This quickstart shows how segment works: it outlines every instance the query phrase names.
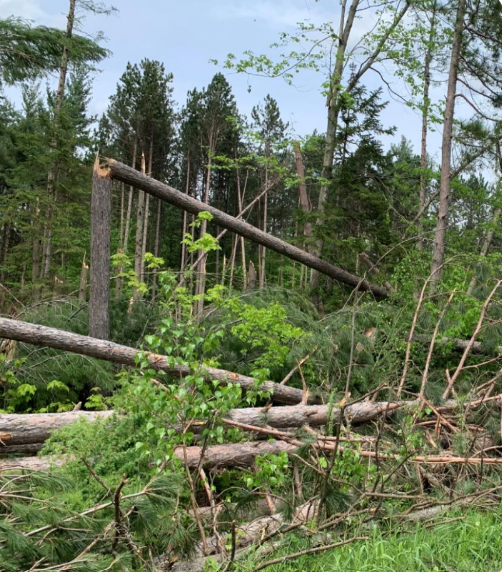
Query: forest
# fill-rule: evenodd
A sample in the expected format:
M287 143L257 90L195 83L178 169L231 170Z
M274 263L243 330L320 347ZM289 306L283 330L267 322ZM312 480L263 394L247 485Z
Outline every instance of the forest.
M12 15L0 20L0 572L84 571L269 572L498 572L502 564L502 3L495 0L321 0L333 13L330 21L304 21L280 34L266 52L225 47L228 56L219 60L206 53L212 81L175 98L176 79L166 62L141 56L125 66L103 113L92 113L93 92L116 47L86 29L89 18L120 22L120 10L95 0L66 0L65 29ZM294 90L305 73L318 84L325 130L298 131L273 93L278 85ZM231 83L241 76L252 82L266 77L269 94L244 113ZM403 109L417 117L422 128L411 140L402 135Z

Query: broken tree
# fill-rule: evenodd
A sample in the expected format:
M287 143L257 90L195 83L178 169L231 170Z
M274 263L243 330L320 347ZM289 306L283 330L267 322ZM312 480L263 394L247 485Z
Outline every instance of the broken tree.
M282 240L270 235L251 225L187 195L168 185L155 180L118 161L108 158L102 168L109 170L111 178L133 186L156 197L176 206L190 213L195 214L206 211L212 215L216 224L269 249L301 263L344 284L372 293L375 297L380 299L388 297L388 290L381 286L373 284L341 268L337 267Z

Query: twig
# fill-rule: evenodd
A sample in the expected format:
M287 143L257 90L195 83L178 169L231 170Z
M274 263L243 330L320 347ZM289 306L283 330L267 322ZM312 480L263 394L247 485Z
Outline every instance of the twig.
M354 537L350 539L328 545L324 545L294 553L268 561L253 569L251 572L257 572L275 564L281 564L305 555L309 555L336 548L358 541L368 540L369 536L365 536L361 537Z
M466 360L475 342L477 336L481 330L484 318L489 305L498 288L502 284L502 280L498 280L495 286L485 301L482 308L476 328L464 352L455 372L448 381L448 385L442 397L443 399L447 399L452 389L455 382L461 373Z

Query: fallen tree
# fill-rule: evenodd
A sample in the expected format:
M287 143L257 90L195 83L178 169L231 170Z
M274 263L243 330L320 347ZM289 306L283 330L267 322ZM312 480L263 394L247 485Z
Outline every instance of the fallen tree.
M193 198L166 184L160 182L124 164L112 159L107 159L101 170L108 169L112 178L141 190L193 214L197 214L204 211L210 212L216 224L254 242L300 263L342 283L362 290L369 291L377 298L387 298L389 293L386 288L371 283L341 268L335 266L305 251L267 233L245 222Z
M296 429L306 425L317 427L325 425L329 422L338 423L342 417L347 422L357 424L372 420L382 414L390 413L399 408L412 409L420 405L415 401L392 402L394 403L362 401L346 406L343 410L337 406L323 405L301 405L266 408L243 408L231 410L223 416L223 421L230 425L239 425L259 428ZM37 452L49 437L52 431L71 424L80 419L91 421L109 418L114 411L87 412L76 411L72 412L39 414L0 414L0 454ZM205 426L202 422L191 426L191 431L196 432Z
M6 338L35 345L53 348L133 367L137 365L137 359L141 353L145 356L153 369L164 371L175 376L184 377L192 373L188 367L170 363L167 357L149 352L145 352L104 340L98 339L44 326L29 323L0 317L0 338ZM266 381L260 385L260 391L267 391L271 393L273 400L279 403L292 404L301 402L303 397L303 391L270 381ZM257 388L257 380L251 377L216 368L203 366L204 371L208 378L225 383L234 383L239 385L245 390Z
M277 454L283 452L290 454L294 453L307 444L292 436L283 436L285 440L265 441L255 441L225 444L206 447L194 446L180 447L175 450L176 455L183 465L191 469L197 469L200 465L206 469L222 469L230 467L253 467L255 458L267 454ZM486 465L502 465L502 458L494 457L488 457L483 455L467 457L453 455L446 453L441 455L420 455L410 456L409 462L413 463L439 465L443 464ZM41 456L43 457L24 457L0 460L0 472L10 470L48 470L65 462L65 457ZM381 461L403 461L399 454L362 450L358 452L362 458L375 459ZM308 443L315 449L342 453L346 450L345 446L331 442L321 441Z

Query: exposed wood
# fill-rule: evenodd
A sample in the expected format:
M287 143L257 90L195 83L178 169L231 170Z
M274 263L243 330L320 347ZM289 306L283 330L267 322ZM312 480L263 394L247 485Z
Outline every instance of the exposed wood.
M245 222L190 197L170 186L155 180L132 169L126 165L112 159L107 159L107 165L113 178L149 193L189 212L195 214L205 211L212 213L214 223L233 232L303 264L347 285L372 292L378 298L384 298L388 296L388 291L383 287L368 282L313 255L308 253Z
M67 351L133 367L136 367L136 357L141 351L108 341L88 337L61 330L0 317L0 337L6 338L41 346ZM218 380L223 383L237 383L244 389L256 389L256 383L255 378L212 367L203 367L208 378ZM271 381L267 381L259 387L264 391L271 391L274 401L287 404L301 403L302 397L302 390L280 385ZM146 352L146 356L153 369L165 371L176 376L183 377L191 373L188 367L182 366L170 366L168 357Z
M91 206L90 287L89 316L89 332L92 337L105 340L109 338L110 327L109 322L110 274L110 236L112 205L112 189L113 183L107 171L100 169L98 159L96 158L93 174Z
M70 411L72 412L35 414L0 414L0 454L4 454L14 452L30 452L37 449L36 445L43 444L49 437L52 431L59 429L64 426L70 425L78 419L85 419L89 421L94 421L99 418L105 419L113 415L113 411L92 412L78 411ZM31 445L31 449L27 446Z

